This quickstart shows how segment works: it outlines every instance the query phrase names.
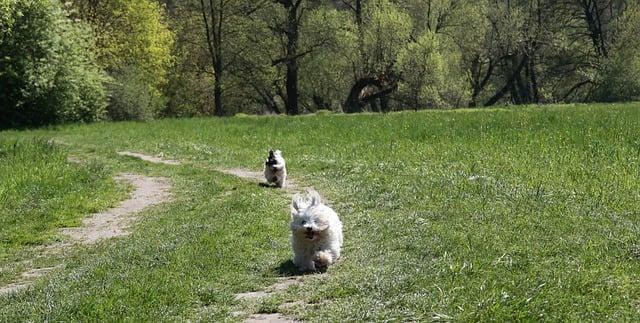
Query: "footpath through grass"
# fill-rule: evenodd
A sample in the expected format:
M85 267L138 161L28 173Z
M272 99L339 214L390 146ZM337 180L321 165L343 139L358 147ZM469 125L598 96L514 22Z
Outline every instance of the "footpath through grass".
M258 170L268 147L282 148L291 176L315 187L331 201L345 224L344 258L317 283L291 288L286 294L264 300L252 309L271 312L283 301L301 300L308 304L287 310L298 318L310 320L422 320L437 319L476 320L639 320L640 312L640 104L627 104L412 113L349 116L341 115L174 120L140 123L96 124L25 133L7 132L0 134L9 138L40 136L60 138L76 156L96 159L112 172L124 170L169 176L177 184L174 202L146 213L132 236L103 243L68 257L65 268L26 293L0 298L0 317L58 320L79 319L224 319L239 305L232 293L266 287L278 274L279 265L290 259L287 225L288 196L277 190L270 190L208 170L219 167L241 167ZM164 155L187 162L182 166L158 166L115 155L121 149Z
M109 173L96 163L82 165L71 163L66 160L66 154L52 143L42 139L28 139L12 141L0 140L0 265L4 270L0 271L0 284L15 278L14 263L30 251L30 247L51 243L56 239L59 228L79 225L83 216L104 208L124 195L123 191L117 189Z

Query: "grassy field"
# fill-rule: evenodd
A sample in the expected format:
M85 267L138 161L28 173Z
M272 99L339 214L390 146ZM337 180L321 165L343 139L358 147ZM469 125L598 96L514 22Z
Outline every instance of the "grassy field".
M83 215L102 209L122 198L126 192L117 189L110 176L99 164L89 163L82 166L72 164L66 160L66 154L52 143L41 139L16 140L11 142L0 139L0 265L4 270L0 271L0 283L4 283L14 278L16 273L22 269L20 261L25 259L25 254L33 253L33 246L53 243L57 238L58 228L78 226Z
M3 142L1 159L16 160L1 176L13 179L7 172L49 165L62 165L64 181L49 181L46 174L33 173L28 189L0 183L2 247L48 243L52 239L52 228L77 222L81 213L110 204L125 190L108 180L108 175L124 171L169 177L174 185L173 201L144 212L132 235L70 250L59 261L65 265L26 291L0 298L0 320L84 320L222 320L239 308L253 312L273 312L281 302L301 300L308 305L289 308L286 314L310 321L377 320L584 320L640 320L640 104L623 104L395 113L384 115L327 115L292 117L240 117L221 119L196 119L67 126L48 130L0 133ZM259 170L269 147L283 149L290 176L305 185L312 185L329 199L345 225L344 258L324 275L252 305L234 301L233 293L264 288L276 280L291 257L288 239L288 196L282 191L265 188L212 170L223 166ZM115 154L123 149L167 156L185 162L180 166L156 165ZM10 156L11 144L44 146L34 152L44 156L33 166ZM48 191L53 191L64 206L60 218L43 218L30 210L53 213ZM90 162L89 167L64 163L65 154ZM34 143L33 138L55 139L59 148ZM0 282L16 272L3 270ZM32 205L27 209L15 209L12 205ZM22 216L29 220L10 220Z

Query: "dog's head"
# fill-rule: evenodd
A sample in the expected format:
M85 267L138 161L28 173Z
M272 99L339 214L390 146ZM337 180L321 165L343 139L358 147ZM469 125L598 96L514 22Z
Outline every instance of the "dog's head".
M322 211L317 207L323 204L322 203L319 194L311 189L305 197L297 194L293 197L291 207L291 221L290 226L292 233L300 238L312 241L315 240L325 232L329 226L329 220Z
M268 157L266 161L266 164L269 165L274 165L279 163L283 163L284 161L282 157L282 152L279 150L275 150L271 149L270 151L269 149Z

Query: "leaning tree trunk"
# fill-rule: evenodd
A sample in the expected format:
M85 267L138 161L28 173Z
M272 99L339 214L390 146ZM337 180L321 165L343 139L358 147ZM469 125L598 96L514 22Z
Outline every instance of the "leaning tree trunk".
M505 85L494 94L489 100L485 102L484 106L491 106L495 104L506 94L510 91L515 92L514 83L517 77L519 77L521 70L525 66L526 60L522 59L520 63L515 69L512 74L507 80Z
M366 103L361 100L361 94L364 89L368 86L374 86L379 87L380 85L379 81L372 77L365 77L360 79L359 79L354 83L344 104L346 114L347 113L355 113L362 112L364 107Z
M344 104L344 109L346 113L355 113L362 112L365 105L370 103L376 112L385 112L389 110L388 101L388 95L397 90L397 78L388 78L384 81L376 77L364 77L357 80L352 87ZM368 87L374 87L376 91L363 91ZM379 107L375 100L380 100L380 104Z

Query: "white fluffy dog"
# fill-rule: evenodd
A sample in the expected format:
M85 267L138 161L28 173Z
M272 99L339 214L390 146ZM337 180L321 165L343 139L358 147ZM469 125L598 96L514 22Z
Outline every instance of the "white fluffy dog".
M290 227L292 234L291 242L294 255L293 262L301 272L312 271L320 271L325 270L330 265L336 262L340 256L341 248L343 241L342 224L337 214L329 207L323 204L318 193L312 190L310 190L305 197L296 194L293 198L291 206L291 219Z
M265 163L264 170L264 175L268 184L275 183L276 186L281 188L285 186L286 176L287 178L287 173L284 159L280 150L270 150L269 155Z

